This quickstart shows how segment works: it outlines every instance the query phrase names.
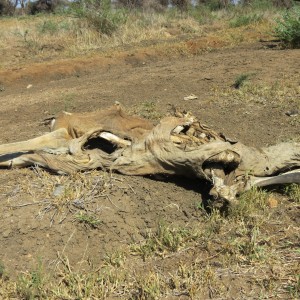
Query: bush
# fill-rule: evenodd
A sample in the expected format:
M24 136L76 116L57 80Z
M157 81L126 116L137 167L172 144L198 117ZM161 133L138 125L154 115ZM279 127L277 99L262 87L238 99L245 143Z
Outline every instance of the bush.
M280 7L291 8L292 6L292 2L294 1L290 0L273 0L272 2L274 6Z
M227 8L231 3L231 1L227 0L198 0L199 5L203 5L207 6L210 10L214 11L219 10L225 8Z
M284 46L288 48L300 48L300 8L298 7L294 7L294 9L287 11L282 17L282 19L280 19L276 20L277 24L274 30L274 36L280 39Z
M182 11L186 11L188 10L188 6L189 2L188 0L171 0L172 5L176 7L181 11L184 12Z
M91 0L87 1L79 1L73 4L71 10L77 17L81 18L85 18L89 25L93 27L98 31L103 34L110 35L116 30L117 30L120 25L126 22L127 18L127 14L125 10L120 9L114 10L111 9L110 4L107 0Z
M15 5L12 1L8 0L0 0L0 16L2 15L6 16L10 16L14 14L15 12Z
M30 14L34 15L40 13L51 13L55 12L56 8L60 5L64 5L63 1L61 0L37 0L39 1L32 2L28 2L28 9Z
M243 1L242 5L247 6L247 5L249 6L254 10L267 10L271 8L272 8L273 5L272 0L246 0L248 1Z
M142 7L142 2L144 1L138 0L118 0L117 3L124 7L131 9L135 8L139 8Z

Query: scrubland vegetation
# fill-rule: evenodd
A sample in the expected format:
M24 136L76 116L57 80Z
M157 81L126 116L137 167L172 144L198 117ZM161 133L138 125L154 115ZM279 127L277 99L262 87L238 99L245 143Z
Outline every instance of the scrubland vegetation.
M194 202L198 220L181 227L159 222L155 230L145 232L143 241L125 246L107 254L101 265L89 265L89 270L78 270L72 266L64 253L57 253L57 259L51 267L44 265L42 258L36 257L36 268L25 271L14 279L6 270L5 261L0 261L0 299L195 299L300 299L300 267L299 228L297 224L297 211L300 207L300 185L290 185L272 192L254 189L241 195L238 204L225 212L206 209L201 202ZM90 56L98 54L113 56L128 49L146 47L160 55L170 56L183 55L198 55L203 51L213 51L208 42L195 48L189 41L201 37L216 40L221 47L232 47L260 39L279 40L279 49L299 48L300 35L300 9L296 1L243 1L238 6L225 1L200 1L194 6L185 1L173 2L174 6L169 9L164 1L122 1L113 7L105 1L84 0L57 6L51 13L39 12L34 15L27 14L30 8L5 10L8 1L0 0L0 39L2 46L0 50L0 69L6 69L35 62ZM230 101L280 101L286 97L296 98L299 93L299 87L285 85L268 87L251 85L251 74L241 74L228 90L215 90L215 96ZM69 188L54 202L49 202L47 207L60 212L69 207L72 199L88 195L94 197L93 174L81 174L69 178L57 176L55 180L48 173L39 170L39 177L45 189L53 190L56 183L61 182ZM73 214L73 221L96 231L102 222L95 213L77 210ZM109 192L110 175L103 175L101 187ZM152 116L158 115L153 106L149 105L142 110ZM279 208L284 201L284 209Z
M33 59L37 62L49 60L91 55L95 53L104 52L111 55L129 47L150 47L155 51L168 53L172 55L194 52L192 48L186 41L195 37L204 37L208 39L216 39L223 46L233 46L243 42L250 42L259 38L273 38L280 39L283 47L299 47L299 6L290 4L289 10L281 6L277 7L266 0L262 1L252 1L248 4L226 5L221 1L202 1L194 7L188 4L184 8L176 6L169 8L157 2L142 2L138 5L129 1L126 5L114 4L115 8L103 1L80 1L57 6L54 13L49 14L41 13L34 15L21 14L20 8L14 12L22 15L10 17L2 16L0 24L0 36L2 44L0 63L1 68L23 64ZM199 49L209 50L209 46ZM172 46L166 47L170 42Z
M254 189L241 195L238 204L225 213L215 210L207 211L201 202L194 203L198 221L194 220L183 226L175 226L166 223L162 220L157 223L156 229L145 232L143 241L117 248L106 254L101 265L94 265L90 260L88 270L79 268L82 264L86 264L84 257L80 258L79 265L73 266L64 252L65 246L50 267L44 264L42 258L36 257L36 268L22 272L13 280L6 271L5 262L0 263L0 299L167 299L184 295L189 299L225 299L233 297L243 300L243 294L252 299L299 299L299 233L296 229L296 222L292 217L296 218L300 200L300 185L290 185L275 192ZM113 179L105 173L94 172L87 174L83 173L68 177L50 175L45 171L37 169L38 175L37 180L44 183L44 196L51 192L58 181L65 186L65 191L55 201L45 202L40 206L40 211L51 214L56 211L56 216L60 219L65 211L73 207L73 222L81 223L87 230L97 230L102 220L89 211L89 202L94 197L110 192ZM74 210L73 202L81 197L85 197L86 210ZM21 188L28 189L28 182L24 181ZM32 190L32 197L41 192ZM284 203L284 209L278 208ZM95 178L98 184L95 189Z
M270 191L254 189L241 195L238 204L226 211L207 210L200 200L185 204L194 206L195 214L191 220L184 225L169 224L162 220L158 221L156 227L145 231L141 242L129 242L112 250L107 252L101 264L94 264L92 259L84 256L78 258L78 263L73 265L65 252L68 241L49 266L42 257L34 257L35 266L13 276L6 269L7 260L0 261L0 299L172 299L176 297L184 296L188 299L242 299L245 295L252 299L299 299L299 230L298 213L300 202L300 185L293 184ZM80 173L69 177L57 176L36 168L34 179L28 175L33 170L24 171L17 184L20 195L29 191L39 216L53 216L56 221L62 222L67 218L73 222L74 227L81 226L89 233L100 229L102 225L101 217L92 206L92 202L100 202L102 198L114 192L112 186L118 184L115 178L99 171L88 173ZM51 197L52 191L58 191L58 197ZM35 185L42 186L44 190L34 189ZM59 191L59 187L64 187L63 193ZM83 244L78 246L83 249L87 246ZM48 229L51 230L52 217ZM84 210L80 205L84 203ZM248 91L243 90L246 96Z

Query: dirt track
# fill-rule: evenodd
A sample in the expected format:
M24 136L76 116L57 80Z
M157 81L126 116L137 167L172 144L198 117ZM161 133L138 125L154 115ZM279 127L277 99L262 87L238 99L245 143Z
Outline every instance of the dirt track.
M5 90L0 93L0 142L5 143L30 138L49 130L40 124L42 120L62 110L75 111L90 111L111 105L117 100L131 111L155 117L166 114L170 108L169 104L179 106L191 111L204 122L234 138L251 145L260 146L284 140L299 138L299 116L292 119L284 113L289 109L299 109L299 93L283 103L269 102L241 102L226 96L216 98L216 91L229 89L239 74L251 74L251 82L271 86L289 79L291 84L300 85L300 69L299 50L274 50L266 48L259 43L232 49L220 49L190 57L164 58L153 55L141 55L137 52L126 55L116 63L106 60L89 67L80 67L73 73L62 63L60 74L40 74L37 67L36 73L28 66L19 79L11 81L17 71L6 72L6 77L0 79ZM47 264L55 263L57 252L64 252L74 265L85 257L89 257L95 264L99 263L107 251L117 247L141 240L143 232L154 227L160 219L182 225L201 221L201 216L194 204L200 202L203 189L197 182L170 179L161 181L150 178L124 177L115 175L116 179L109 191L110 198L97 198L99 202L91 204L91 208L97 209L102 223L97 229L88 228L68 217L59 224L59 218L53 217L54 222L50 228L52 214L38 215L41 209L39 205L21 206L34 201L41 201L46 197L42 190L47 185L31 170L0 170L0 257L10 272L26 270L36 263L36 258L41 258ZM183 97L192 93L198 96L197 100L183 101ZM27 88L30 83L33 87ZM26 182L28 189L24 188ZM21 205L17 208L10 207Z

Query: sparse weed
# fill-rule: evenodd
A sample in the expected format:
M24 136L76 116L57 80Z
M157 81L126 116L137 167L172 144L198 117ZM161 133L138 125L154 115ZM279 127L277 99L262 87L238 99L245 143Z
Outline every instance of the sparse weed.
M199 294L205 295L207 290L209 290L209 295L213 298L219 296L221 291L223 287L217 281L217 275L214 269L210 265L209 263L202 264L196 258L191 265L189 264L180 263L175 273L170 276L169 283L169 288L176 292L181 293L186 295L192 299L198 299Z
M159 299L162 295L162 291L166 288L164 288L165 283L161 277L158 273L152 273L152 272L144 276L136 276L136 282L133 287L133 291L130 299L137 300L155 299Z
M282 82L275 82L271 84L256 84L246 80L241 86L240 88L231 88L235 86L234 85L222 91L216 90L216 96L222 96L222 99L227 99L232 102L233 101L245 103L245 102L249 102L261 104L271 103L275 105L280 106L287 109L290 109L292 105L297 107L299 104L298 95L299 97L300 90L299 86L295 84L287 84L287 80L282 80ZM250 77L255 74L249 74Z
M294 278L290 280L289 284L286 285L285 288L293 299L299 299L300 295L300 274L297 274Z
M50 282L51 292L55 297L52 299L107 299L109 295L110 295L119 289L122 289L123 285L126 285L126 275L122 267L116 267L105 264L96 269L92 268L88 271L75 271L69 261L67 256L59 255L58 259L60 263L57 268L56 273L60 280L60 284L56 284L54 276L54 280Z
M4 276L5 272L5 267L2 261L0 261L0 278L2 278Z
M153 101L145 101L147 102L142 102L142 103L134 107L133 111L134 113L139 115L144 118L152 120L159 120L161 117L162 116L160 112L159 113L159 108L157 107L157 103Z
M294 117L289 120L289 125L294 126L298 128L298 127L300 123L300 118L297 116L298 117Z
M52 35L56 33L59 29L59 27L57 23L51 20L44 20L40 26L39 24L38 30L41 34L50 33Z
M59 256L59 263L56 268L55 273L49 272L49 275L46 276L41 264L35 269L22 274L19 278L16 285L11 284L10 280L3 281L0 276L0 283L4 283L3 287L0 285L0 295L1 299L23 299L27 300L42 299L107 299L109 295L119 290L121 293L124 286L127 286L127 282L126 276L121 267L102 266L96 270L93 269L88 272L83 271L77 272L73 270L73 266L71 266L67 257L63 257Z
M63 105L63 110L68 112L75 108L75 103L76 103L74 99L76 96L75 94L71 93L69 94L62 95L63 97L62 101Z
M36 175L35 180L31 180L29 177L24 181L20 182L20 186L24 193L29 194L34 199L39 199L42 193L43 201L38 201L40 208L37 216L40 220L46 216L50 218L51 225L54 221L62 222L69 216L72 220L76 220L92 227L99 226L99 221L95 215L95 209L89 209L96 197L100 197L110 189L110 178L107 173L99 174L99 171L95 171L88 174L84 173L77 173L67 176L56 176L47 172L40 168L34 168L33 170Z
M79 212L74 216L75 220L79 222L79 223L83 223L83 224L88 226L92 228L98 228L98 227L101 223L101 222L97 217L97 216L83 212Z
M206 214L205 206L204 205L203 201L198 201L193 205L195 205L195 209L198 210L199 210L205 213Z
M244 242L239 244L238 247L241 254L247 257L249 257L250 260L259 259L263 258L264 254L264 248L262 244L261 246L259 242L260 238L260 231L258 227L255 227L251 228L251 226L248 230L248 237Z
M259 212L262 213L267 209L267 201L271 194L267 192L258 188L253 187L250 191L245 192L241 194L238 200L238 204L230 208L230 217L232 218L236 218L242 220L244 220L252 217L253 215L254 214Z
M43 272L42 265L40 261L36 269L21 275L18 280L16 289L19 296L23 299L32 300L37 298L38 297L43 297L43 293L44 289L43 286L46 281L46 278Z
M178 251L181 248L189 241L196 239L198 235L197 232L193 231L192 229L180 227L178 228L172 228L168 227L165 223L161 222L158 225L157 230L153 233L148 231L145 236L145 241L138 245L132 245L131 248L132 253L139 255L145 260L148 257L155 255L164 256L165 253Z
M232 86L236 89L238 89L243 86L248 79L249 79L250 75L251 74L240 74L240 75L236 77L234 84Z
M104 259L105 263L106 264L111 266L116 267L118 268L123 266L126 259L126 255L125 252L117 250L112 253L106 255Z
M211 213L207 214L206 215L207 224L206 229L206 233L208 236L209 237L215 234L221 233L220 232L222 225L225 221L225 219L221 216L220 212L221 211L217 209L213 209Z
M288 185L285 189L285 194L293 201L297 203L300 203L300 185L298 184L290 184L292 185Z

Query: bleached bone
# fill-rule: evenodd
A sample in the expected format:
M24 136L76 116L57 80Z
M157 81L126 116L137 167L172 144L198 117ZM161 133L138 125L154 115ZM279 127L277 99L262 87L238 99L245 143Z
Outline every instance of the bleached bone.
M119 138L119 137L111 133L107 132L103 132L98 136L100 137L108 141L109 141L114 144L118 145L120 147L126 147L131 145L131 142L127 140Z
M178 126L173 129L173 133L179 134L184 128L185 127L180 125Z
M247 189L247 190L254 186L260 187L264 187L274 185L288 184L295 183L300 184L300 170L295 170L293 171L287 172L276 176L266 177L253 177L248 180L247 187L244 188Z
M7 144L0 145L0 155L13 153L33 151L44 150L48 149L48 151L52 150L52 151L66 152L68 148L68 140L70 140L70 136L65 128L60 129L46 134L39 137L35 138L25 141Z

